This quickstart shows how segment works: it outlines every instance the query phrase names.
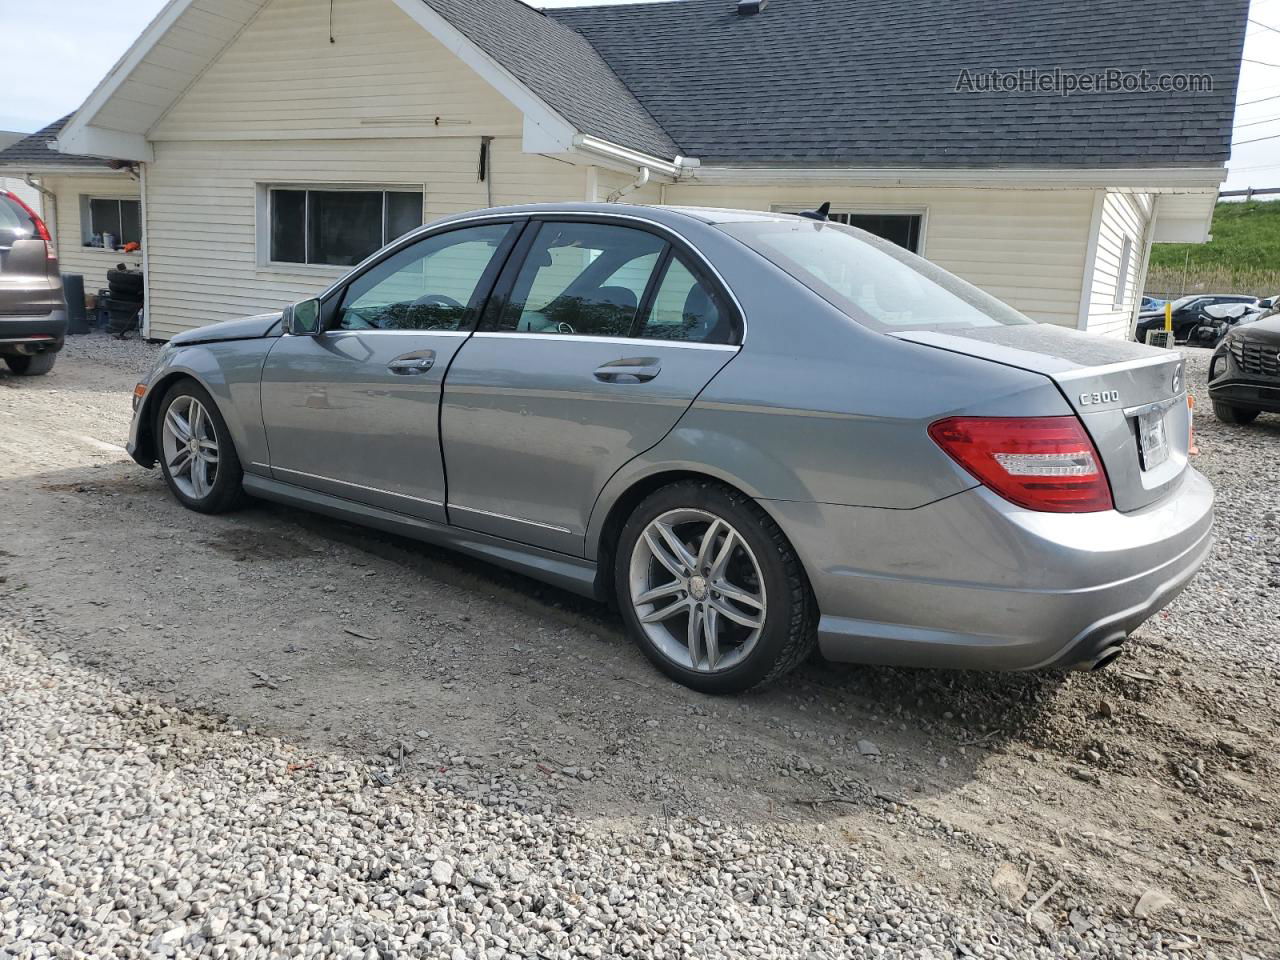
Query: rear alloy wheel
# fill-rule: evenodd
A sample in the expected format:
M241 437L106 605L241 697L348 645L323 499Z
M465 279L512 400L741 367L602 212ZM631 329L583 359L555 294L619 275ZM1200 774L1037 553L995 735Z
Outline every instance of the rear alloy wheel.
M56 352L44 352L32 355L4 355L5 363L14 374L22 376L34 376L47 374L53 369L57 355Z
M162 472L171 491L188 508L207 513L224 512L238 505L242 497L242 470L226 424L209 394L195 381L182 381L171 388L162 401L157 418L156 430Z
M1212 405L1215 416L1220 420L1227 423L1239 425L1246 425L1253 422L1260 415L1260 409L1234 406L1218 401L1213 401Z
M646 655L674 680L706 693L736 693L789 672L811 652L815 642L814 609L810 588L792 548L776 524L749 498L713 483L689 482L665 488L650 496L637 509L622 533L616 564L617 589L624 619Z

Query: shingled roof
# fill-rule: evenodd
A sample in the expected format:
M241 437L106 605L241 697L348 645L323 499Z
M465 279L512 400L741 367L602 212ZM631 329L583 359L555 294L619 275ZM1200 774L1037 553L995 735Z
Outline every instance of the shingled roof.
M582 34L682 152L712 165L818 167L1146 167L1219 166L1229 158L1235 97L1247 14L1247 0L1081 0L1066 4L997 0L775 0L757 15L738 15L735 0L682 0L676 2L559 9L547 15ZM1212 76L1212 90L1198 93L989 93L956 91L962 69L972 74L1056 67L1084 74L1107 70ZM566 87L581 100L583 130L602 125L613 108L611 88L589 97L594 78L547 64L558 75L534 87L550 100L549 88ZM429 0L451 19L463 0Z
M502 65L549 106L582 131L668 160L679 152L677 145L619 78L585 37L557 20L516 0L424 0L478 47Z
M68 115L31 134L0 151L0 168L13 168L33 172L51 168L110 168L111 161L103 158L63 154L52 150L47 144L54 139L72 115Z

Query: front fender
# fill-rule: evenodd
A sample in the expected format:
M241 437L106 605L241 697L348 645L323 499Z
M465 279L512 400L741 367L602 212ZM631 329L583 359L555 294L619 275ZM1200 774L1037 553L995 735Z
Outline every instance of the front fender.
M166 351L144 381L145 392L134 414L128 447L129 454L143 466L153 467L156 457L153 429L157 406L172 384L183 377L193 379L211 395L228 427L239 458L248 472L255 463L267 464L266 441L261 412L260 378L262 365L272 340L242 340L182 346Z

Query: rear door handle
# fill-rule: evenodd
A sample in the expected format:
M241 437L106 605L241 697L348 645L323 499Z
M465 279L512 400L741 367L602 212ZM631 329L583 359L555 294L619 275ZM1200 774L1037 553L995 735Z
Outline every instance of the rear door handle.
M396 374L403 375L413 375L420 374L429 370L433 367L435 359L435 350L423 350L402 355L391 360L387 365L387 369Z
M620 384L649 382L660 373L661 365L659 358L624 358L602 365L594 371L595 378L603 382Z

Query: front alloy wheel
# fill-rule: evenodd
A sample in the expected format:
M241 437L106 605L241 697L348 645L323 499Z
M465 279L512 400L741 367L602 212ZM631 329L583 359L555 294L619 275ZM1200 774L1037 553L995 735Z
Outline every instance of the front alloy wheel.
M647 657L674 680L706 693L737 693L787 673L806 658L816 643L816 606L801 564L783 532L760 506L740 492L708 480L680 482L654 492L636 508L620 534L615 557L615 583L623 620Z
M165 412L162 430L162 453L172 483L189 498L201 500L208 496L216 481L219 461L219 444L210 418L202 403L195 396L187 395L176 398Z
M181 380L174 384L161 400L154 424L152 436L158 438L157 450L163 475L173 495L188 508L207 513L222 512L237 507L243 496L242 482L243 472L225 420L207 391L193 380Z

